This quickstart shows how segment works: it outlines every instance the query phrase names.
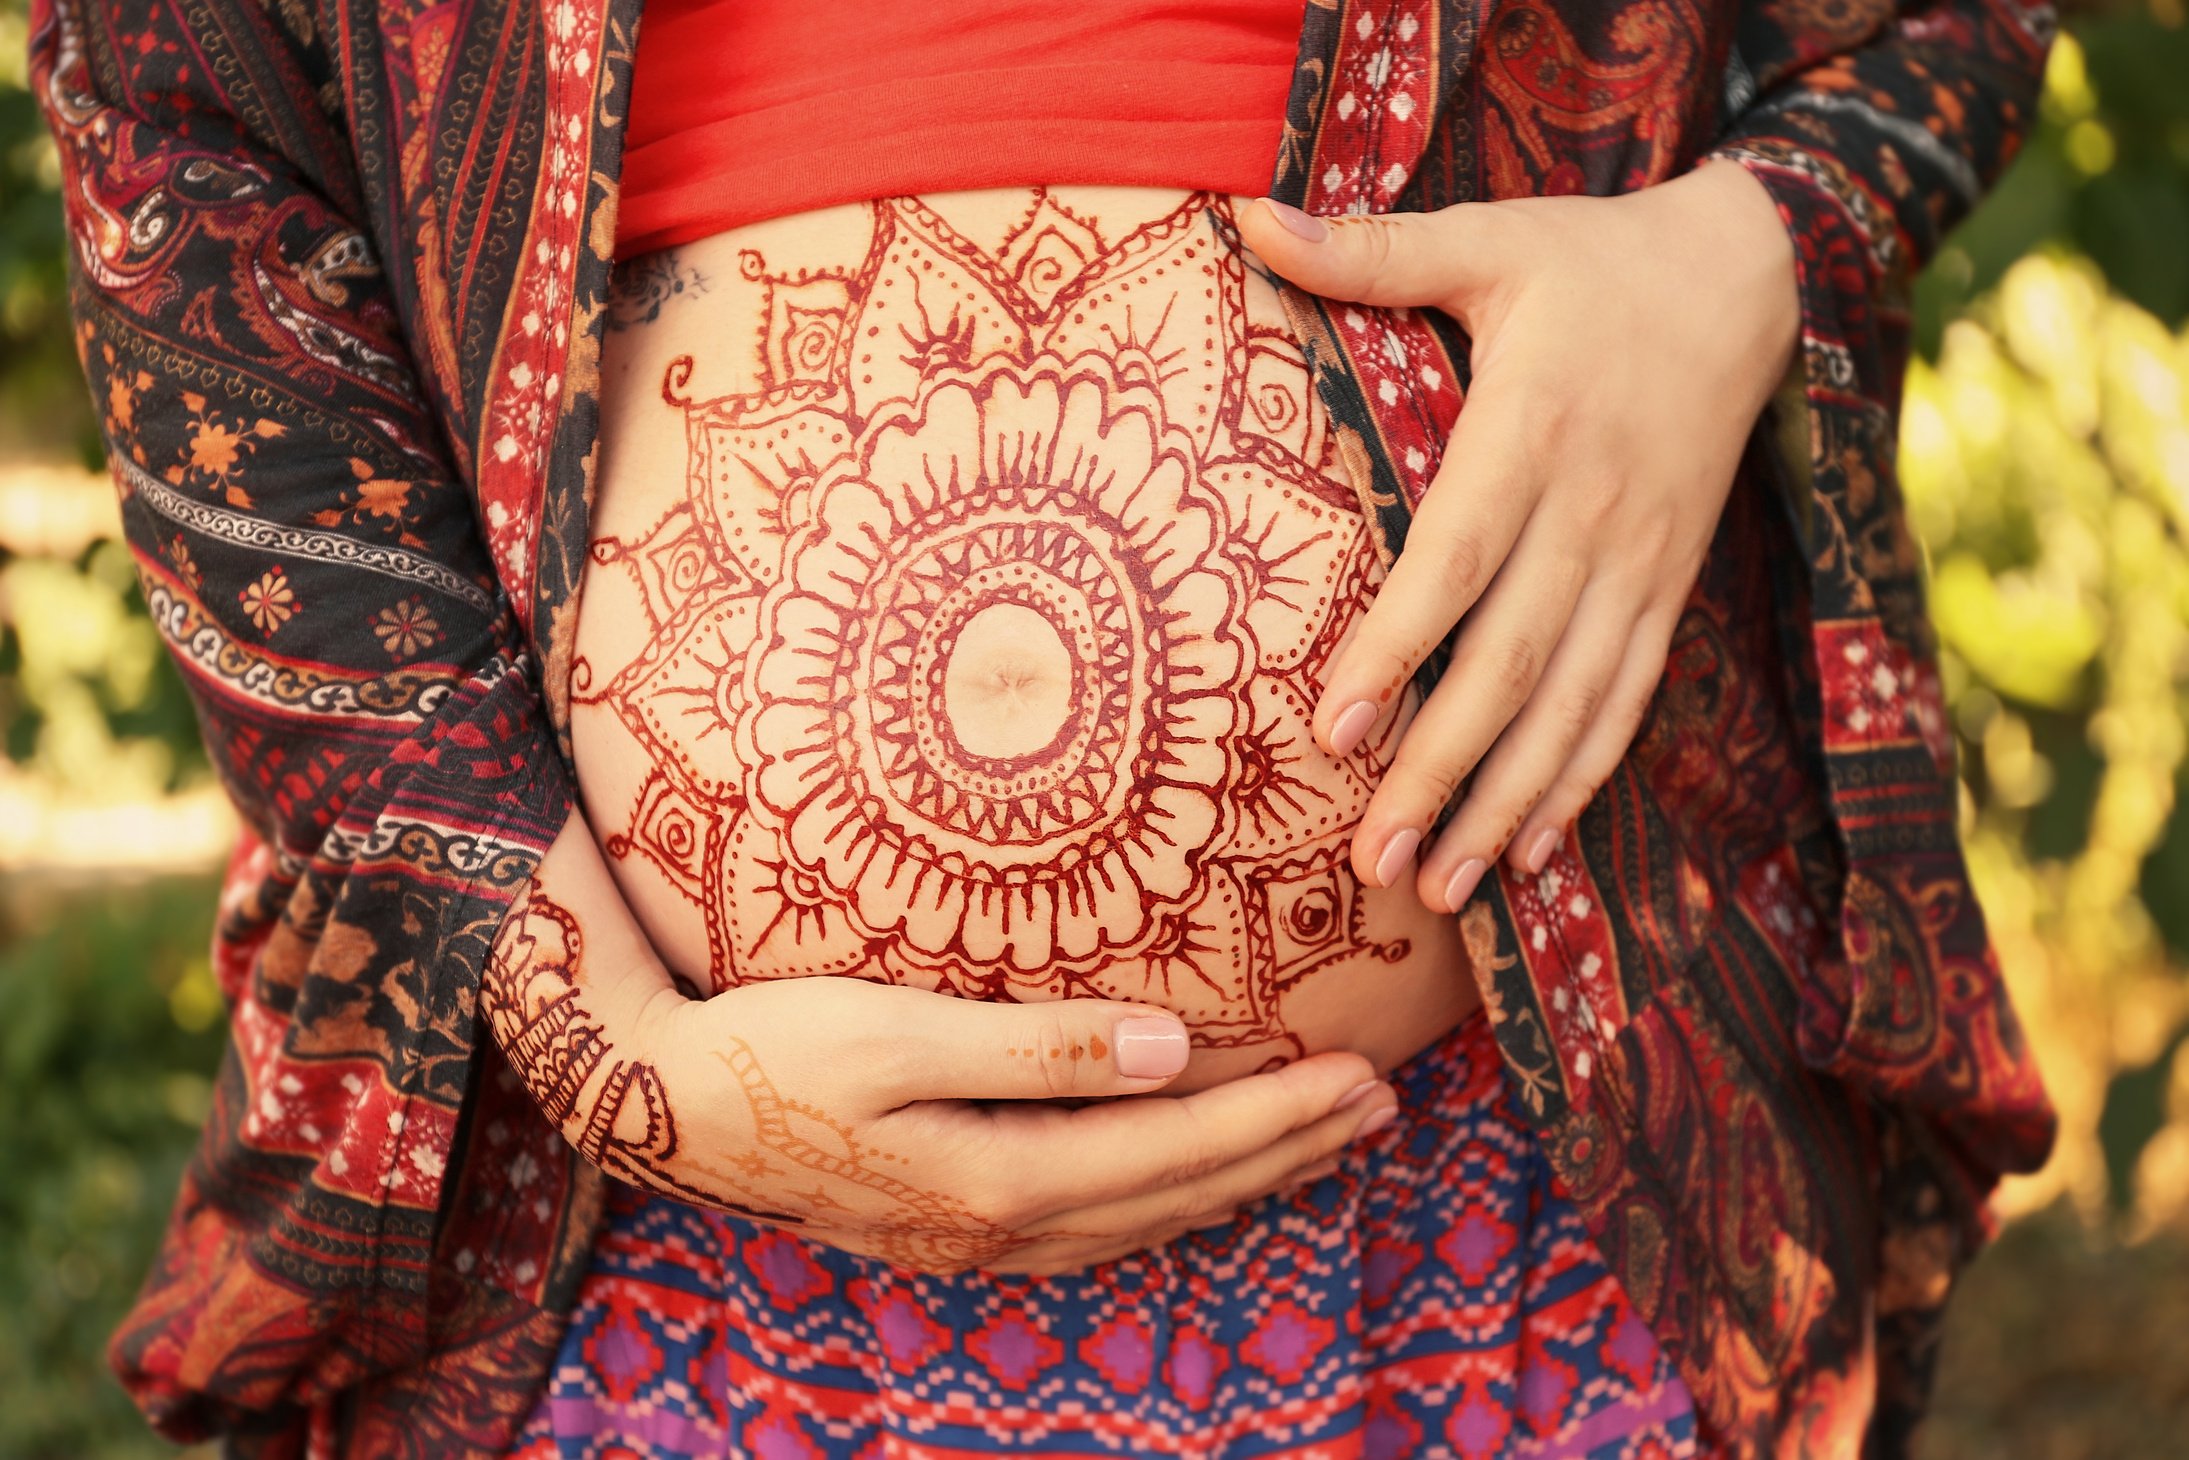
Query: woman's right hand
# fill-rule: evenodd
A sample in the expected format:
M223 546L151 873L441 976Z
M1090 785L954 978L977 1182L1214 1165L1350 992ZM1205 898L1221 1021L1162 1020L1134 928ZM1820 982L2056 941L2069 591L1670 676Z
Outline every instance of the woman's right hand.
M586 1157L630 1184L785 1227L827 1244L923 1271L1063 1272L1129 1254L1228 1219L1237 1209L1322 1169L1355 1136L1388 1120L1396 1098L1363 1056L1333 1051L1177 1098L1156 1093L1186 1065L1187 1032L1173 1014L1155 1007L1101 1000L993 1004L851 978L815 977L744 985L697 1000L677 990L619 896L580 818L574 817L499 935L481 1005L512 1065L542 1107Z

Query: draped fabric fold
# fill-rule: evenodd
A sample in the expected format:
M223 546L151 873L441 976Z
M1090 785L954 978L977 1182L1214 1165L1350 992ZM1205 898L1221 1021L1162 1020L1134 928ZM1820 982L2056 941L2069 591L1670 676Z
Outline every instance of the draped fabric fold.
M2012 156L2029 124L2054 21L2049 7L2006 0L1742 7L1732 19L1669 3L1616 7L1617 26L1578 4L1386 2L1313 5L1274 193L1315 213L1407 211L1516 196L1620 192L1675 176L1708 155L1749 168L1775 197L1795 245L1804 320L1799 369L1756 436L1637 745L1538 878L1503 868L1465 918L1497 1033L1523 1100L1604 1251L1729 1448L1741 1454L1832 1455L1900 1451L1925 1402L1942 1309L1954 1277L1989 1233L1985 1201L2001 1175L2043 1163L2054 1118L2009 1002L1959 848L1953 756L1915 546L1893 476L1909 277ZM1334 416L1353 429L1362 495L1394 556L1465 400L1466 340L1447 318L1336 305L1293 292L1287 300Z

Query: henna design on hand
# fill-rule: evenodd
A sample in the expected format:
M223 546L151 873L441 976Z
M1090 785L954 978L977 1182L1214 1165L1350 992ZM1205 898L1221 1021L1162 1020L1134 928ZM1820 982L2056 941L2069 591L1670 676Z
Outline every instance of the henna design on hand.
M692 1062L684 1078L706 1086L674 1092L655 1060L621 1057L610 1034L585 1008L584 940L578 915L548 894L537 878L508 916L482 987L481 1006L498 1043L543 1110L567 1132L578 1150L610 1175L646 1190L783 1226L829 1225L857 1232L861 1249L922 1271L956 1271L994 1261L1032 1240L901 1174L907 1158L870 1143L851 1123L781 1092L749 1042L733 1036ZM681 1142L675 1107L678 1100L706 1107L705 1138L689 1151ZM726 1079L706 1079L717 1063Z
M862 1142L854 1128L813 1105L787 1099L776 1089L749 1043L734 1037L716 1057L745 1096L755 1132L755 1149L735 1163L749 1170L771 1153L784 1164L768 1171L791 1179L812 1176L814 1185L802 1193L817 1222L856 1214L874 1252L899 1265L926 1271L953 1271L992 1262L1028 1241L1005 1226L979 1217L964 1203L914 1184L888 1169L904 1159ZM693 1161L694 1170L709 1170L707 1163Z
M481 1008L501 1048L543 1112L567 1133L582 1110L585 1118L572 1142L582 1154L612 1175L641 1186L777 1223L796 1224L801 1217L752 1204L731 1184L697 1188L671 1175L678 1148L675 1119L662 1080L650 1063L613 1057L613 1042L584 1006L579 979L584 940L576 914L549 897L536 878L509 913L481 988ZM639 1135L624 1136L628 1113L640 1117ZM606 1075L588 1104L586 1096L605 1063Z
M536 1103L554 1124L567 1128L607 1050L606 1039L580 1003L574 972L581 956L582 938L574 915L546 896L535 881L510 910L480 993L481 1010L511 1065L523 1075Z

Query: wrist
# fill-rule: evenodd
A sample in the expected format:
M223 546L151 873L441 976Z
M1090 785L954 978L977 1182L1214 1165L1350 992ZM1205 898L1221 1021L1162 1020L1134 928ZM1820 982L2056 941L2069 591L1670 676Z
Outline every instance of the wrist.
M1731 278L1747 289L1766 337L1776 348L1774 356L1783 368L1798 343L1801 324L1801 304L1797 256L1788 229L1771 192L1754 173L1734 160L1708 159L1689 176L1705 194L1710 212L1705 222L1726 241Z
M1803 317L1794 243L1769 189L1751 171L1732 160L1709 158L1691 172L1631 196L1652 203L1660 223L1657 238L1668 277L1713 296L1704 306L1745 358L1755 361L1767 392L1795 360Z

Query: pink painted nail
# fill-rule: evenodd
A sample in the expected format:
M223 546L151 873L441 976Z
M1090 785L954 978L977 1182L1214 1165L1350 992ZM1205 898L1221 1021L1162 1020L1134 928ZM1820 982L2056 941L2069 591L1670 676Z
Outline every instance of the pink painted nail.
M1297 236L1310 242L1319 243L1329 238L1330 228L1326 221L1273 198L1265 198L1261 199L1281 225Z
M1350 1090L1331 1107L1333 1112L1346 1109L1357 1104L1379 1086L1379 1081L1371 1080L1360 1084Z
M1535 837L1525 857L1525 866L1531 875L1541 873L1560 841L1560 832L1555 828L1544 828Z
M1366 1118L1356 1130L1353 1138L1357 1140L1364 1139L1389 1126L1396 1117L1396 1105L1385 1107Z
M1445 899L1450 910L1456 912L1460 910L1477 886L1487 867L1481 858L1470 858L1458 868L1449 882L1445 891Z
M1393 885L1410 860L1421 839L1420 832L1408 827L1392 837L1381 854L1376 866L1377 886L1387 888Z
M1177 1020L1159 1017L1135 1017L1120 1020L1114 1029L1115 1060L1118 1073L1129 1078L1166 1078L1177 1074L1185 1068L1190 1052L1189 1040L1183 1024Z
M1331 738L1334 753L1340 757L1351 754L1365 738L1376 718L1376 707L1368 701L1358 701L1348 707L1333 724Z

